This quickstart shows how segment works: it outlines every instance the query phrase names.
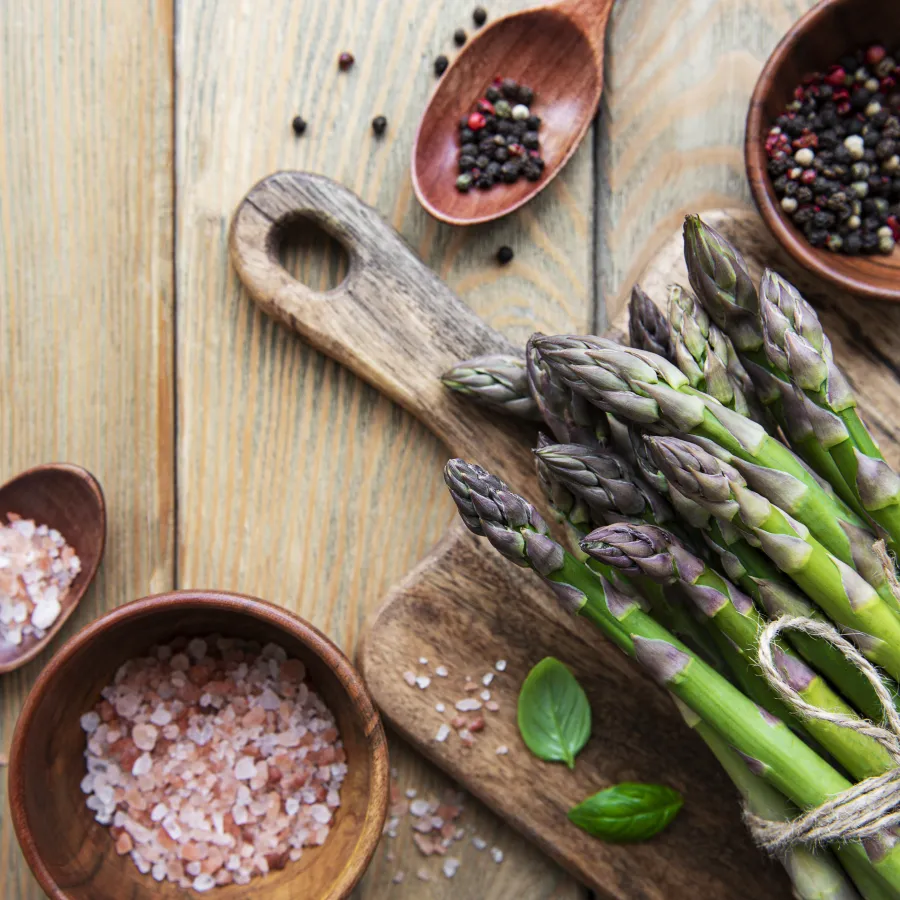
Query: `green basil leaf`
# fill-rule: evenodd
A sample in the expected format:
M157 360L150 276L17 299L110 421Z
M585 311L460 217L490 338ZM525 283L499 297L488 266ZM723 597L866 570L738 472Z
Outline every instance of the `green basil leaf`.
M567 815L571 822L594 836L610 842L627 842L645 840L662 831L675 817L683 805L683 799L677 791L667 786L626 782L601 791L572 808Z
M575 757L589 739L591 728L591 712L589 702L583 690L567 667L554 657L547 657L533 667L522 686L518 701L518 726L524 742L537 757L547 761L561 761L574 768Z

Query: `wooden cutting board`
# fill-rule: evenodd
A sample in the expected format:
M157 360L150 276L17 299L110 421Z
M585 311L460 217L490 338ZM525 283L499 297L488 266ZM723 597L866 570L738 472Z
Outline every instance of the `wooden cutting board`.
M662 900L788 898L791 892L782 871L753 848L741 822L735 791L704 746L685 727L666 694L588 626L560 612L553 599L531 574L514 567L455 522L439 545L390 595L370 622L358 653L359 664L384 717L422 752L604 898ZM265 310L424 421L447 444L449 454L481 463L530 498L539 498L530 451L536 429L481 410L444 390L436 377L457 360L490 352L512 352L508 341L476 317L376 213L345 188L319 175L283 172L254 186L235 214L231 234L232 261L251 295ZM755 213L711 210L703 218L731 238L755 267L763 259L797 282L819 307L839 359L859 394L871 395L864 409L888 458L895 464L900 453L892 421L900 393L894 362L900 347L900 308L862 303L809 283L775 247ZM514 722L519 684L532 665L546 655L556 655L572 668L591 698L594 732L574 771L537 761L522 745ZM616 846L596 841L567 822L565 811L589 794L621 780L661 781L681 790L687 802L675 825L651 842ZM325 295L296 281L278 262L279 231L298 216L313 220L343 244L351 261L346 281ZM449 721L468 675L479 682L501 658L506 664L487 687L500 710L485 714L487 724L470 749L453 734L444 743L433 740L442 722ZM640 281L659 300L671 280L685 281L679 232L653 257ZM406 672L433 676L426 690L407 685ZM434 677L438 665L447 667L448 678Z

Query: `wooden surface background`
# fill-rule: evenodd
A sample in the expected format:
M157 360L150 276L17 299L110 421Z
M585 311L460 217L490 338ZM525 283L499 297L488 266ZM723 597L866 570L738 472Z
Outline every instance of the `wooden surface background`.
M252 183L277 168L309 169L335 177L377 207L436 271L483 317L518 341L536 330L600 329L621 307L631 280L688 209L748 203L740 146L747 99L764 56L813 0L619 0L611 24L604 102L598 126L562 175L535 202L499 225L462 230L439 225L417 208L408 179L408 161L416 120L433 85L432 58L453 51L452 31L471 27L472 0L268 0L7 0L0 13L0 481L35 463L61 459L84 464L103 482L110 512L110 535L101 575L56 645L101 611L141 595L175 586L218 587L258 594L303 614L352 652L367 614L438 537L453 513L439 475L445 452L425 428L263 316L246 298L227 262L226 237L230 213ZM471 896L539 900L581 898L584 891L472 800L465 819L507 855L500 867L470 850L455 880L416 881L420 859L408 839L394 841L394 862L380 852L356 899ZM20 900L42 896L17 850L0 778L0 896ZM316 236L300 235L288 262L310 285L323 286L340 278L340 255ZM6 753L23 697L47 656L0 681L0 754ZM438 788L443 777L396 741L392 751L402 787ZM515 262L500 270L492 259L501 243L516 249ZM490 16L526 6L528 0L489 0ZM389 118L386 137L374 140L368 122L379 113ZM335 58L346 49L358 59L350 73L339 74ZM295 139L289 122L299 112L310 122L306 136ZM398 868L407 871L403 884L390 883Z

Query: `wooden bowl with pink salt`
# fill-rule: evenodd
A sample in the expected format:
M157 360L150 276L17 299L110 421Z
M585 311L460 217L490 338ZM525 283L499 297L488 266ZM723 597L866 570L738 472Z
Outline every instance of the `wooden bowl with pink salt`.
M385 733L366 687L344 654L314 627L277 606L248 596L206 591L178 591L139 599L109 612L79 632L57 652L32 689L15 729L9 767L9 795L15 830L25 856L45 893L58 900L107 900L182 897L205 893L228 900L253 897L262 900L337 900L348 896L368 865L380 836L387 808L389 768Z

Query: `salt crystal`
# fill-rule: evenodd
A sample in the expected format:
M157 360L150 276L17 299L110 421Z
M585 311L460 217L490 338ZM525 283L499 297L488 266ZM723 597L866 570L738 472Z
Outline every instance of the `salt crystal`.
M91 711L84 714L80 717L80 723L81 727L86 733L91 734L96 730L100 723L100 717L98 713L94 711Z
M172 720L172 715L166 708L159 704L150 716L150 722L154 725L160 727L168 725Z
M476 711L482 708L482 703L478 699L472 698L464 698L456 703L455 706L456 710L462 712L469 712Z
M442 703L439 703L435 704L435 710L440 713L443 713L445 710L445 705Z
M300 801L293 797L290 797L285 802L285 811L287 815L292 816L296 814L300 807Z
M137 713L140 707L140 697L136 692L129 691L120 695L114 704L115 711L119 717L126 719L132 719Z
M483 686L488 687L494 679L494 673L488 672L483 676L482 680Z
M264 710L271 711L278 710L281 703L281 698L273 691L269 688L266 688L263 692L260 698L260 705Z
M495 700L490 700L485 704L485 708L492 712L497 712L499 709L499 705Z
M399 884L403 882L404 878L404 871L398 871L393 875L392 879L392 883Z
M256 768L256 764L252 757L242 756L237 762L234 768L234 777L240 780L249 780L255 774Z
M445 742L450 733L450 727L445 723L441 724L435 736L434 740L438 742Z
M134 726L132 733L132 740L137 748L144 751L152 751L156 743L158 734L157 728L150 724L138 724Z
M208 647L206 641L200 638L194 638L187 644L187 651L194 659L199 660L206 656Z
M247 806L234 806L232 813L232 817L237 825L245 825L249 820L249 814Z
M424 657L419 657L419 664L424 666L428 664L428 659Z
M408 671L403 674L403 678L406 683L410 686L416 686L416 676L414 672Z
M416 872L416 877L423 882L427 882L431 880L430 875L426 869L421 868Z
M151 875L158 883L164 880L166 876L166 865L163 861L158 861L151 867Z
M507 755L509 752L509 748L505 745L501 745L496 748L495 755Z
M495 669L499 672L504 672L507 666L507 661L504 659L500 659L495 662Z
M472 838L472 845L479 851L483 851L487 846L487 842L483 839L477 836Z
M492 847L490 853L492 858L494 862L498 864L502 862L504 857L503 851L497 847Z
M446 666L440 665L435 668L435 674L440 677L444 678L448 676L448 670Z
M444 860L442 868L443 873L446 878L450 879L454 877L458 870L461 862L455 858L449 857Z
M420 798L414 800L410 805L410 813L415 817L420 817L428 814L430 810L429 803L424 799Z
M152 759L149 753L146 752L137 758L132 767L131 774L135 776L147 775L152 769Z
M320 824L328 824L331 820L332 814L328 807L321 804L315 804L310 807L310 815L313 820L314 821Z
M152 821L156 823L162 821L168 813L169 811L168 807L163 803L159 801L153 808L150 815Z
M417 790L413 788L410 788L405 791L406 798L411 800L415 798L417 794Z
M45 629L49 628L58 617L61 611L61 607L58 601L39 602L32 611L31 622L36 628Z
M489 701L491 698L491 694L489 690L485 690L480 693L480 698L484 701Z
M420 689L424 690L430 685L431 681L430 677L424 675L416 676L416 684Z

